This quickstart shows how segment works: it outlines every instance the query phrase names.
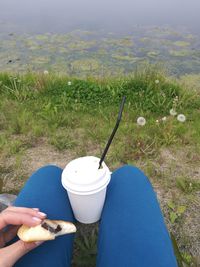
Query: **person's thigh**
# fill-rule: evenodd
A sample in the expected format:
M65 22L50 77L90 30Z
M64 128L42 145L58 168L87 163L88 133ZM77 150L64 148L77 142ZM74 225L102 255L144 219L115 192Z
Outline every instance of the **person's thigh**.
M14 204L16 206L21 206L33 208L39 208L43 212L47 214L48 219L63 220L74 222L74 218L67 194L65 190L61 184L61 177L62 169L55 166L50 165L42 168L37 171L31 176L18 196ZM46 267L44 266L53 267L66 267L70 266L72 254L73 241L74 235L72 234L61 236L52 241L48 241L43 244L27 254L16 263L14 267Z
M148 179L139 169L129 166L124 166L113 173L110 184L109 184L105 203L100 224L98 246L97 267L109 267L113 266L118 267L173 267L177 266L170 238L167 230L164 221L156 196Z

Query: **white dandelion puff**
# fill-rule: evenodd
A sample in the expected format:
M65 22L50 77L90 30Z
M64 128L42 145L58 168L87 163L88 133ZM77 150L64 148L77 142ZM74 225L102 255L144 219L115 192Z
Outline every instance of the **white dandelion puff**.
M68 83L68 86L71 86L72 82L70 81L68 81L67 85Z
M157 79L156 81L155 79L155 84L159 84L160 81Z
M156 120L156 123L159 123L159 120Z
M178 115L177 114L176 110L172 108L171 110L170 108L170 115L174 116Z
M141 126L144 126L146 123L146 119L143 117L138 117L137 120L137 124Z
M48 75L49 74L48 70L44 70L43 74L44 72L44 75Z
M162 118L162 121L166 121L167 119L166 115L165 117Z
M186 120L186 118L184 114L180 114L177 116L177 120L180 122L185 122Z

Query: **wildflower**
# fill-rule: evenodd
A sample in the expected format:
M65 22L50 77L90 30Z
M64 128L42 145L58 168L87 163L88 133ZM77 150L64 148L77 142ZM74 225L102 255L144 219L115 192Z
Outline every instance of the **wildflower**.
M48 75L49 74L48 70L44 70L43 74L44 72L44 75Z
M162 118L162 121L166 121L167 119L166 115L165 117Z
M174 102L178 102L179 98L178 100L178 96L177 96L174 98Z
M156 123L159 123L159 120L156 120Z
M172 108L171 110L170 108L170 115L174 116L178 115L177 114L176 110Z
M184 114L180 114L177 116L177 120L181 122L185 122L186 118Z
M71 81L68 81L68 86L71 86L72 82L71 84Z
M157 79L156 81L155 79L155 84L159 84L160 81Z
M146 119L143 117L138 117L137 122L138 125L143 126L146 124Z

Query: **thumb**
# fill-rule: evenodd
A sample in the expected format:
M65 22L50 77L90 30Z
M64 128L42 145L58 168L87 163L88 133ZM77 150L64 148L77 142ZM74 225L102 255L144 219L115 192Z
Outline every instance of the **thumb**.
M0 250L0 258L3 259L4 264L2 266L10 267L14 265L16 261L17 261L24 255L44 242L32 242L28 243L24 242L21 240L20 240L16 242L15 243Z

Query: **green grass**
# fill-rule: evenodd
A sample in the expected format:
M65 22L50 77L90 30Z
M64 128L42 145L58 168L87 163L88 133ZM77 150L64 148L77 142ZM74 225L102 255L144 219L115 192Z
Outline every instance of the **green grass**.
M189 201L189 196L195 197L195 193L199 191L199 182L186 176L173 177L169 171L161 171L158 167L160 163L160 150L167 148L178 149L186 147L195 147L197 156L200 150L200 122L199 118L200 98L197 91L191 91L179 84L179 82L168 78L163 72L149 66L146 70L138 71L133 75L125 77L100 79L90 78L83 80L77 78L54 75L45 75L28 73L23 75L12 75L5 73L0 73L0 142L1 158L6 161L13 157L15 158L15 167L21 176L25 175L20 171L23 163L23 157L28 149L44 143L54 147L56 151L63 153L75 152L76 156L83 156L92 151L93 155L100 156L115 124L122 95L126 95L126 103L119 129L109 150L106 161L112 170L123 164L134 164L139 161L144 162L143 168L146 174L162 187L171 192L177 190L178 196L172 197L166 209L166 216L173 228L181 224L182 220L189 209L186 204L179 201L178 197ZM76 245L77 251L75 264L79 267L81 260L87 266L93 265L95 252L96 229L90 241L90 237L79 236ZM186 121L182 123L178 121L176 117L171 116L169 112L171 108L175 108L178 114L183 113L186 117ZM190 252L183 250L181 259L186 262L192 261ZM142 127L135 122L140 115L146 118L146 125ZM187 161L198 164L199 157L194 158L194 151L190 154ZM2 188L2 181L0 177L0 191ZM92 255L88 254L88 250L93 251ZM0 174L4 175L4 171L0 169ZM174 163L173 170L177 169ZM70 80L72 85L67 85ZM166 116L166 121L161 119ZM178 101L174 100L178 97Z
M177 182L177 187L184 193L189 194L196 191L200 191L200 182L198 181L191 180L190 177L181 177L177 179L176 184Z
M0 140L0 148L9 155L17 152L26 145L20 143L23 135L30 140L28 147L35 144L42 137L46 138L50 144L61 150L71 148L84 151L84 142L86 146L90 141L94 144L103 148L115 123L120 102L123 95L127 97L123 118L108 157L109 162L131 161L142 156L152 156L162 147L177 145L194 145L199 147L200 141L200 124L199 115L200 99L197 93L191 92L180 86L178 82L171 80L152 66L142 71L137 71L134 75L126 77L97 79L91 78L85 80L53 75L29 74L15 76L0 72L0 129L1 133ZM169 115L170 108L176 108L176 112L185 114L187 119L185 123L178 122L176 118ZM147 121L145 127L140 127L135 123L138 116L144 116ZM166 121L161 120L166 116ZM178 102L174 102L178 96ZM72 84L68 85L69 79Z
M75 239L75 245L76 251L72 261L73 265L73 266L80 267L94 267L96 264L97 249L98 229L96 225L95 224L91 230L90 228L90 231L86 233L82 230L84 229L79 229L79 231Z

